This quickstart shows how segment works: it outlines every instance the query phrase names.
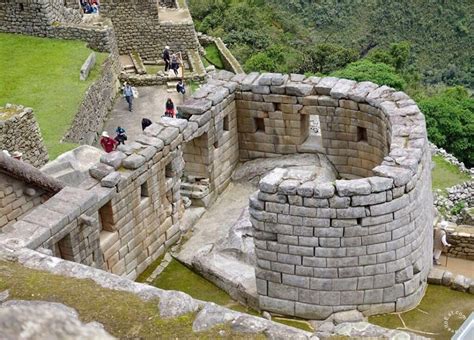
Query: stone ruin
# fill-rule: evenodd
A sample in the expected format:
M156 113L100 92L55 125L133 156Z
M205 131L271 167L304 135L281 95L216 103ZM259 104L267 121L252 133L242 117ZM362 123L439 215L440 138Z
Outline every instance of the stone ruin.
M305 318L320 319L338 311L358 309L366 314L406 310L416 305L422 298L431 264L433 218L430 174L431 164L424 118L413 100L402 92L368 82L359 83L343 79L274 74L233 74L222 70L178 109L186 119L165 119L152 125L135 141L110 154L85 146L75 150L66 163L70 164L69 186L65 187L20 219L1 231L0 244L20 249L25 247L58 257L98 268L133 279L180 238L184 209L183 193L204 205L210 205L227 186L239 161L299 153L309 133L310 115L319 115L322 147L338 176L329 180L311 165L296 169L275 169L260 180L258 192L251 196L249 203L256 258L256 276L260 309ZM192 186L182 182L182 178L198 180L200 197L193 197ZM74 159L87 159L89 166L74 167ZM65 162L48 165L41 174L49 173L48 167L63 167Z

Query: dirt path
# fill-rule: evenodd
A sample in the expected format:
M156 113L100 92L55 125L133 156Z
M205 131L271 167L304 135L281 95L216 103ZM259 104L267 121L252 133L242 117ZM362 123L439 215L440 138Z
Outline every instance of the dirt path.
M458 258L448 257L448 265L446 268L446 258L443 254L440 259L441 266L434 266L440 269L446 269L454 274L460 274L470 278L474 279L474 261L463 259Z

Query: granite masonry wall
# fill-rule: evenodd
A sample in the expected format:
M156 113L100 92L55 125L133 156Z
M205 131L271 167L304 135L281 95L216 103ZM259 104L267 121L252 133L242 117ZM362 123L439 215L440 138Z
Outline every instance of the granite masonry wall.
M72 40L79 40L87 42L88 47L100 52L111 52L115 47L115 39L113 29L110 22L103 20L98 24L90 25L81 23L82 15L78 9L65 7L62 0L38 0L34 1L14 0L0 0L0 32L11 33L17 33L34 36Z
M22 159L26 162L38 168L47 163L48 159L48 154L42 138L39 126L34 116L32 108L25 108L21 106L11 105L7 105L4 107L0 107L0 150L6 150L11 153L17 151L23 154Z
M103 128L104 123L107 115L111 110L120 86L118 79L120 72L120 65L118 61L118 57L116 53L111 53L102 66L102 73L99 79L89 87L69 129L64 136L64 141L91 145L98 137Z
M158 7L156 0L105 0L101 2L101 15L109 18L112 20L117 37L120 54L127 54L135 51L139 53L142 59L152 61L161 60L163 50L166 45L170 46L171 50L184 53L188 50L193 49L198 50L199 44L192 19L187 9L180 10L184 14L176 18L173 17L168 20L159 18L159 12L165 10Z
M414 102L405 94L384 86L333 78L306 78L298 75L284 76L276 74L250 75L230 78L240 83L241 93L236 95L241 158L246 159L298 152L308 133L308 114L316 114L320 116L323 147L342 178L334 183L321 183L312 171L289 172L277 168L260 182L259 191L250 201L251 220L254 227L256 252L258 260L257 283L261 309L306 318L325 318L336 311L358 309L367 314L406 310L416 305L423 295L431 263L432 231L431 161L427 141L424 118Z
M0 231L4 228L5 230L19 219L20 219L32 209L45 201L48 196L43 190L31 185L27 185L23 182L15 179L0 172Z
M449 248L449 257L453 257L462 258L470 260L474 260L474 232L465 227L463 230L457 230L447 229L447 241L453 246Z

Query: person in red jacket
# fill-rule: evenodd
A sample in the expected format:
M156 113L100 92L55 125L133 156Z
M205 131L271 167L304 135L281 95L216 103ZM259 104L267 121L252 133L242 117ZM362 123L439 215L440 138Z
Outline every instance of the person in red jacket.
M105 152L109 153L115 150L116 147L118 143L115 139L111 138L110 137L107 132L108 131L104 131L102 134L100 141L100 143Z

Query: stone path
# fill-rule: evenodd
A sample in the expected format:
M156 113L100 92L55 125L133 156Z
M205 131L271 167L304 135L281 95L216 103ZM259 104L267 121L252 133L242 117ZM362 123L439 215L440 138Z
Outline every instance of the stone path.
M176 106L183 102L183 96L174 91L168 92L167 86L155 86L153 87L142 87L138 88L139 93L139 97L134 99L133 106L133 112L128 112L128 105L125 100L121 95L117 97L112 112L108 117L104 125L104 129L108 132L110 136L115 136L115 129L119 126L123 127L126 131L128 136L128 142L134 141L138 135L142 133L141 126L141 120L145 117L149 119L153 122L159 121L165 110L165 103L168 98L172 99Z
M448 265L446 268L446 259L443 254L440 259L441 265L434 268L437 268L449 271L456 275L457 274L463 275L470 278L474 279L474 261L464 259L449 257L448 260Z
M235 224L244 209L248 204L249 196L257 189L248 183L231 183L225 191L208 211L203 216L195 226L193 233L189 240L183 244L177 257L181 261L190 266L193 259L198 251L208 245L213 244L221 238L227 235L231 226Z

